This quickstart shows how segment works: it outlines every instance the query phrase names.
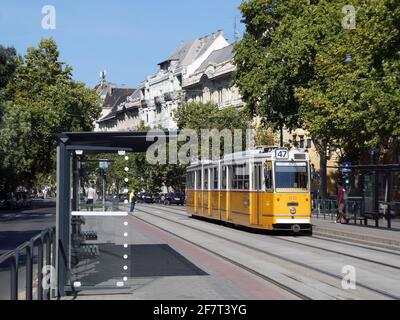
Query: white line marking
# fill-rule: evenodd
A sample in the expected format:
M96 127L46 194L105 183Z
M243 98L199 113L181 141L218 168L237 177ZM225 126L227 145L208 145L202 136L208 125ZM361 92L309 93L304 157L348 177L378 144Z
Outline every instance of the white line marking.
M94 216L113 217L117 217L128 216L128 212L118 211L112 212L114 211L72 211L71 214L73 216Z
M276 223L286 223L291 224L306 223L310 223L310 219L278 219L277 218Z

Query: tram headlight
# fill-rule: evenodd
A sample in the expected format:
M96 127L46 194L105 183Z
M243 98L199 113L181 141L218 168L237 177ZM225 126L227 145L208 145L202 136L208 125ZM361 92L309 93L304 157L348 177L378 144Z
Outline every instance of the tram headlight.
M295 214L296 212L296 208L292 207L291 209L290 207L290 212L291 214Z

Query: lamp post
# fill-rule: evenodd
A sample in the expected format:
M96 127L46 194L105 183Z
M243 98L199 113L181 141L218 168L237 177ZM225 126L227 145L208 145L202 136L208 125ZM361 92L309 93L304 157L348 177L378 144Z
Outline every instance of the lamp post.
M101 169L102 183L102 201L103 211L105 211L105 178L106 170L108 167L108 160L100 160L99 163L99 168Z

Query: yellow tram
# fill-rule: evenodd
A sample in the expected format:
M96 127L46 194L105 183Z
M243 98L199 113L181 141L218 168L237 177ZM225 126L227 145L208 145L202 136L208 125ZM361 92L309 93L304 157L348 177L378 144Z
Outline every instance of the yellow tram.
M310 177L309 154L299 149L289 150L285 148L266 147L225 155L223 159L215 161L205 160L192 163L187 170L186 197L186 205L188 213L194 216L223 221L227 223L259 229L272 230L287 230L295 232L303 231L312 232L311 219Z

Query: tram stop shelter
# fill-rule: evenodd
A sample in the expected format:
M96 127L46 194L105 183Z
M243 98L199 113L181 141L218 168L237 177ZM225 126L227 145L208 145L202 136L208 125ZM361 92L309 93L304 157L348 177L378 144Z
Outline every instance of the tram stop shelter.
M118 219L124 212L116 212L114 216L109 212L105 213L99 212L95 209L92 213L85 209L79 211L84 201L81 194L82 186L81 187L80 167L83 155L92 156L98 154L108 154L143 153L162 136L166 142L177 137L176 133L162 132L158 133L154 132L65 132L57 135L58 139L57 154L57 196L56 211L57 215L56 224L56 283L57 296L63 296L74 290L75 292L72 276L80 273L86 275L86 279L90 278L89 266L92 262L90 257L95 257L99 249L95 240L103 235L98 234L97 226L101 225L106 228L114 223L112 219ZM113 240L103 238L102 242L107 243L119 241L114 234ZM81 280L75 282L84 287L90 285ZM84 229L86 225L90 225L91 230ZM105 199L105 192L102 197ZM107 224L103 222L107 219ZM110 234L110 229L106 233Z

